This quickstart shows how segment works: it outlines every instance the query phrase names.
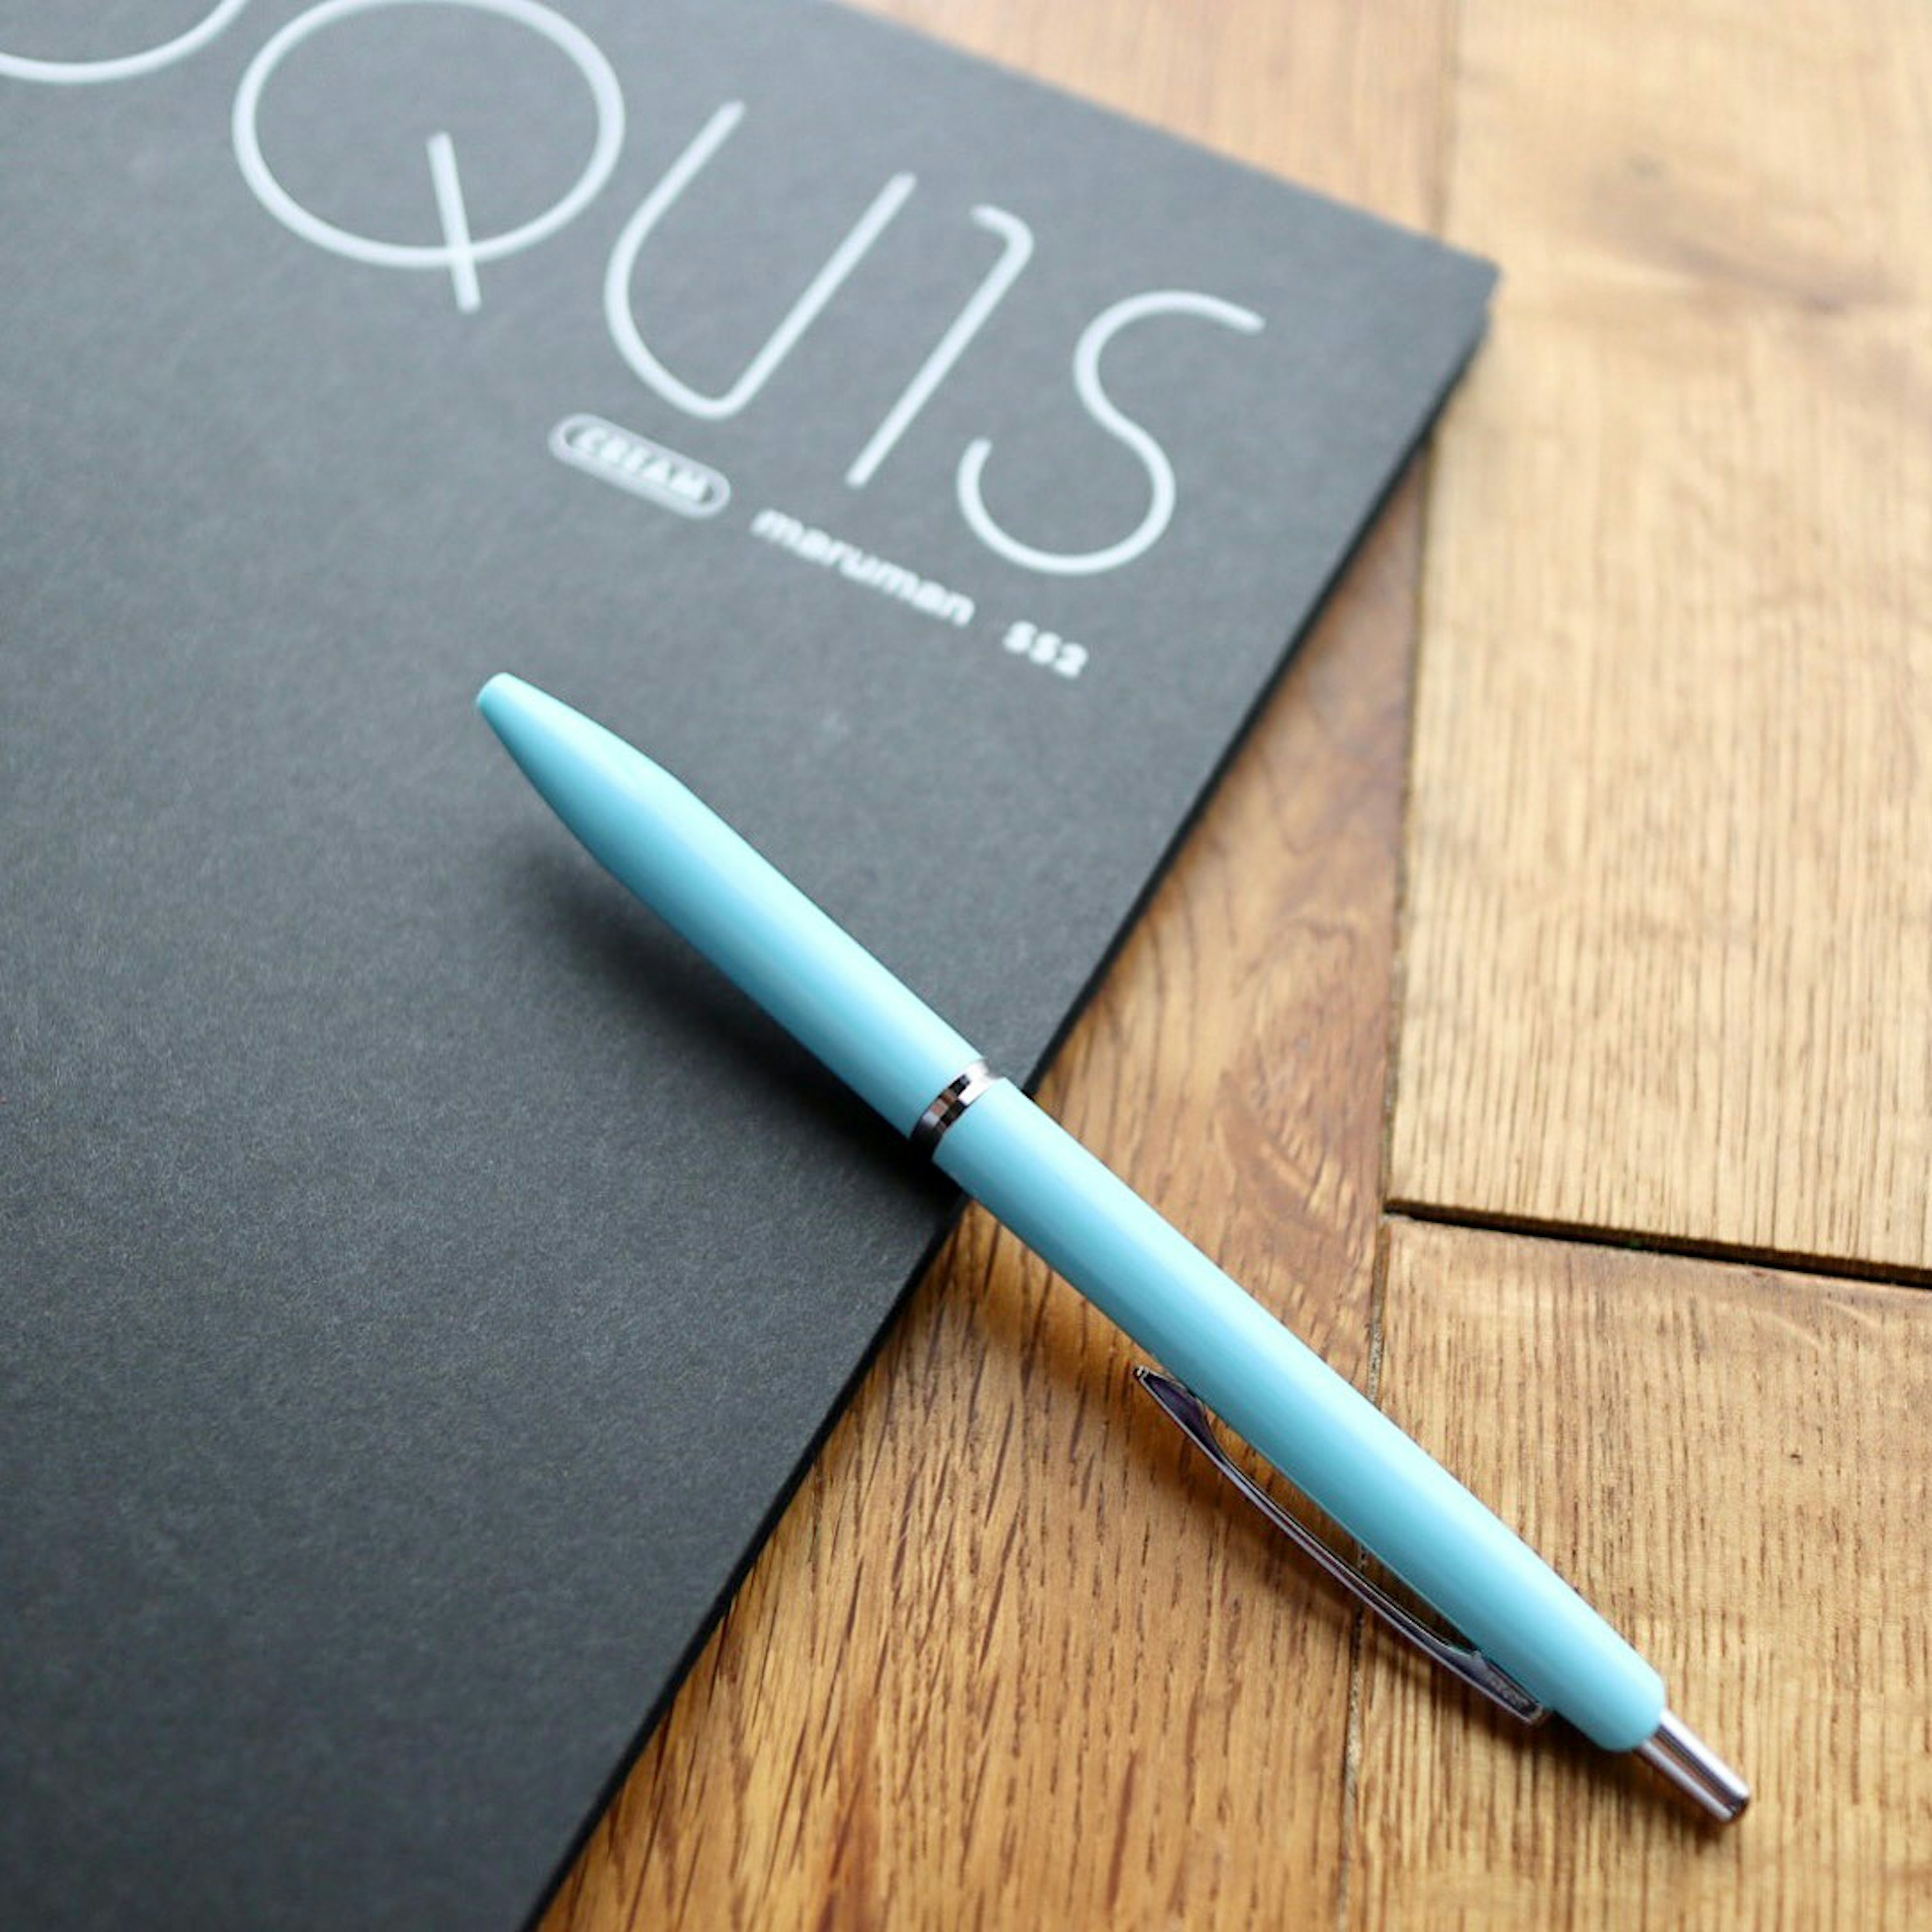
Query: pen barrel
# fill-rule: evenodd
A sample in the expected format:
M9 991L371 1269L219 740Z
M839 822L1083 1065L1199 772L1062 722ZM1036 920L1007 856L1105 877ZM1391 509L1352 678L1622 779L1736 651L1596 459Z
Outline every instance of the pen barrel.
M980 1096L944 1136L935 1162L1199 1397L1225 1423L1526 1688L1607 1750L1632 1750L1655 1731L1666 1706L1664 1683L1642 1658L1522 1541L1412 1440L1016 1088L1002 1082Z
M935 1096L978 1055L962 1036L668 771L601 725L521 680L504 674L489 680L478 706L532 784L590 853L902 1132L910 1132Z

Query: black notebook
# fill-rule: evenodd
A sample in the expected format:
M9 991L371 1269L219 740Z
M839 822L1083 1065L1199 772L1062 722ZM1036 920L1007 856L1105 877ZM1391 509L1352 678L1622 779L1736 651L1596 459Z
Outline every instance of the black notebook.
M485 676L512 668L605 722L680 775L1008 1072L1033 1078L1480 334L1492 274L1483 264L867 20L813 5L731 0L259 0L48 9L0 3L0 1919L25 1925L512 1927L536 1910L695 1652L955 1204L913 1154L592 865L503 758L471 704Z

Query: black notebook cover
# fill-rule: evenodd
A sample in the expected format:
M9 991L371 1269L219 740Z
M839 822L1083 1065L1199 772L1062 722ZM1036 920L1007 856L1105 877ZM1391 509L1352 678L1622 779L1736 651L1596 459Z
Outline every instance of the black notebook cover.
M1032 1078L1480 333L1491 274L1483 265L870 21L815 7L688 0L252 0L53 10L0 0L0 1919L19 1925L512 1926L534 1910L696 1649L954 1204L906 1148L594 868L530 794L471 710L487 675L514 668L630 736L691 784L1007 1070Z

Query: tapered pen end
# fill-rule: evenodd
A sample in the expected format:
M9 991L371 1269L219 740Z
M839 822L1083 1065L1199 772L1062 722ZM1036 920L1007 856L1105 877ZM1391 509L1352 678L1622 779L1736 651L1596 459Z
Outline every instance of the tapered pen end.
M1735 1822L1750 1804L1750 1789L1744 1780L1666 1708L1654 1735L1638 1747L1636 1753L1715 1821L1726 1823Z
M477 695L478 710L533 787L592 854L652 904L657 902L633 862L650 842L653 813L640 808L648 795L661 807L664 795L682 789L640 752L576 710L518 676L504 672L491 677Z
M495 674L482 686L476 700L478 711L507 746L512 746L543 718L546 707L561 710L563 707L520 677L506 672Z
M486 682L477 696L477 709L536 789L580 838L586 838L586 820L602 788L598 748L607 734L586 718L538 688L511 674L499 673Z

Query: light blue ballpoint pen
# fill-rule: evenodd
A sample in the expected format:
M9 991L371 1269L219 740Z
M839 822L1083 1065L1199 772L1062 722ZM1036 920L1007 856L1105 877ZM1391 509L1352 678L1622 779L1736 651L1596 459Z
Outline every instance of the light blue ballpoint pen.
M1744 1782L1667 1708L1663 1680L1634 1648L1467 1490L1010 1082L992 1074L970 1045L676 780L626 742L555 698L506 674L484 686L478 706L527 778L591 854L1165 1367L1140 1373L1151 1394L1244 1495L1400 1634L1516 1717L1534 1723L1554 1711L1606 1750L1638 1753L1715 1820L1734 1820L1749 1802ZM1210 1410L1464 1636L1460 1642L1439 1637L1277 1508L1223 1454L1208 1422Z

